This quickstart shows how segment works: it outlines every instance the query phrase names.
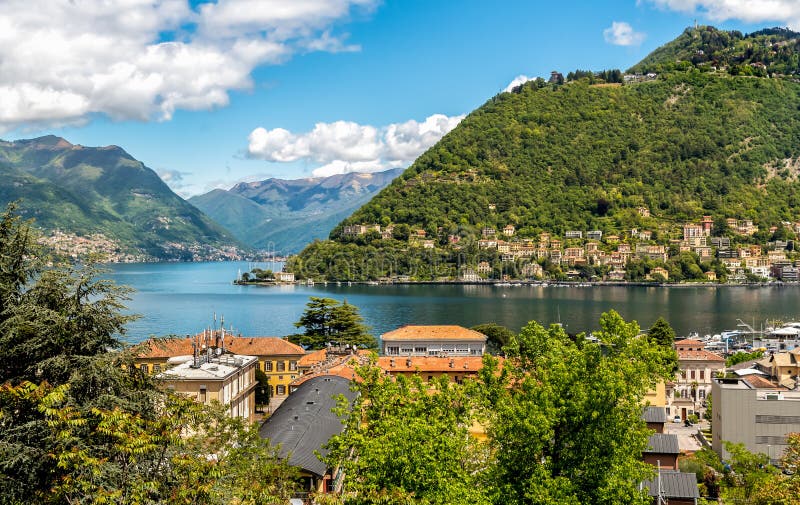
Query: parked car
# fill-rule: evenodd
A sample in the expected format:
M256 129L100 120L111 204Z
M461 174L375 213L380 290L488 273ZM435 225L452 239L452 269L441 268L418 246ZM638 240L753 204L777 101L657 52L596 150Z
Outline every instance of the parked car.
M677 415L675 417L674 415L673 422L676 423L681 423L682 421L681 416Z

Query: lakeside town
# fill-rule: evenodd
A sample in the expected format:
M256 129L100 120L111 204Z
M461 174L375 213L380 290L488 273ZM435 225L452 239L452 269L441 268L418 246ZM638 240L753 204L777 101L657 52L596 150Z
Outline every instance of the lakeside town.
M143 343L134 363L144 373L153 374L162 386L205 404L221 401L229 415L260 423L259 434L276 446L301 475L302 488L294 495L300 500L341 493L348 478L342 468L327 466L327 441L346 429L338 417L329 415L338 396L354 401L352 382L362 382L363 367L372 366L387 377L417 378L432 388L441 379L456 384L479 380L487 356L495 353L502 362L504 353L493 347L487 334L455 325L406 325L380 335L380 352L328 342L323 348L310 352L282 337L251 337L231 334L222 327L207 329L193 336ZM696 503L710 492L692 471L683 471L682 461L691 461L696 452L710 449L723 461L732 457L727 443L738 443L755 454L766 454L768 463L781 468L789 434L800 430L797 406L800 399L800 322L762 332L729 332L705 338L675 338L670 346L678 356L673 378L660 381L643 396L641 415L651 433L640 458L657 469L657 476L645 482L655 503ZM476 423L469 431L471 437L485 438L485 427ZM589 335L586 341L597 346L599 341ZM783 468L789 474L794 468Z

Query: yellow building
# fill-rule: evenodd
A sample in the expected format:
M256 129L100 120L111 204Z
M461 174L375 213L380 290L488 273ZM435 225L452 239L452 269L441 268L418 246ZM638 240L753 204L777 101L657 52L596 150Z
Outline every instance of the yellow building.
M170 368L184 357L192 355L192 341L199 336L202 345L208 339L211 347L219 347L231 353L256 357L258 362L256 366L268 376L271 398L282 398L289 394L288 385L299 376L298 361L305 355L305 351L299 346L279 337L250 337L234 336L222 330L208 330L195 337L176 338L161 340L151 340L144 343L141 351L135 360L136 366L149 373L158 373Z
M185 356L186 361L175 365L168 370L159 373L156 377L164 387L191 398L200 403L209 404L215 400L228 407L228 414L232 417L240 417L250 421L254 421L255 407L255 372L257 360L254 356L246 356L235 354L218 354L213 348L210 353L198 353L194 356Z

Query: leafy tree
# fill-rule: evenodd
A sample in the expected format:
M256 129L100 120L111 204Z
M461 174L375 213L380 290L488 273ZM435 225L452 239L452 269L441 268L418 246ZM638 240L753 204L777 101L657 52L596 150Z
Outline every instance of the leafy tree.
M731 367L737 364L742 363L748 361L755 360L759 359L763 357L764 353L765 352L757 350L749 353L747 352L737 352L733 354L726 358L726 366Z
M638 484L653 471L641 461L641 453L646 448L648 432L641 418L641 403L646 393L656 382L670 377L672 371L663 364L661 348L640 335L636 322L627 323L614 311L602 315L600 322L599 344L589 343L582 334L572 339L560 326L554 325L547 329L534 322L530 323L506 349L508 356L500 374L490 359L480 375L487 386L488 431L495 456L492 493L496 503L650 503L650 498L638 489Z
M471 329L487 336L487 352L494 355L500 354L503 348L507 345L515 338L515 334L509 329L496 323L486 323L472 327Z
M659 317L647 333L649 339L655 344L661 347L661 353L663 357L663 365L672 371L673 376L678 370L678 359L677 354L673 347L676 336L675 331L663 317Z
M269 378L261 369L257 367L255 372L255 376L257 384L255 392L255 397L256 405L268 405L270 401L270 391Z
M353 345L363 348L374 348L378 346L373 336L368 333L368 328L363 324L363 320L355 306L329 298L311 297L305 311L295 326L306 328L302 335L289 336L290 340L311 349L323 349L327 343L337 343L341 345Z
M445 376L424 384L418 375L410 378L389 376L373 364L356 369L361 380L353 385L359 393L351 410L343 433L332 438L328 444L329 453L325 461L333 468L341 463L347 475L343 496L345 504L411 504L456 504L460 503L489 504L485 476L487 454L484 446L469 434L478 397L472 384L463 385L452 383ZM350 409L345 401L340 408L342 415Z

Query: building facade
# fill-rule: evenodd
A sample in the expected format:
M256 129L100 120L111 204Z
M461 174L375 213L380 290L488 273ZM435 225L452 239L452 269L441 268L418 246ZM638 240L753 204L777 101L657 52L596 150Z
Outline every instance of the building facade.
M771 460L775 462L780 459L787 446L787 434L800 431L800 391L788 390L755 375L751 375L740 378L725 378L715 379L713 384L712 449L725 459L730 455L725 451L723 442L727 441L744 444L747 450L768 455Z
M482 356L485 352L487 337L479 332L459 326L449 325L414 326L408 325L381 335L382 347L382 354L386 356Z
M257 384L255 379L256 357L233 354L216 354L216 349L210 353L196 353L185 361L157 374L156 379L166 388L182 395L189 397L202 404L209 404L216 400L226 406L231 417L240 417L252 423L255 412L255 389Z
M697 413L701 408L712 388L712 379L715 374L724 370L725 360L720 356L704 349L704 344L698 340L685 339L673 343L678 356L678 363L679 369L675 381L667 389L667 416L679 416L685 420L689 415Z

